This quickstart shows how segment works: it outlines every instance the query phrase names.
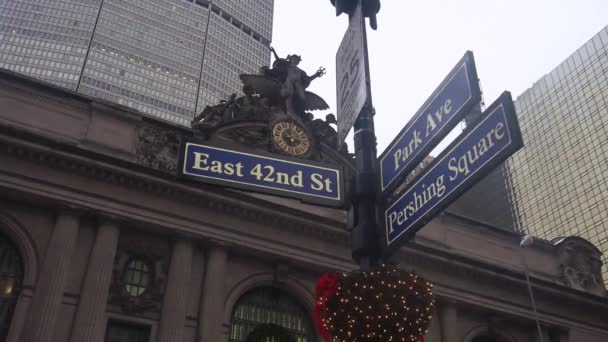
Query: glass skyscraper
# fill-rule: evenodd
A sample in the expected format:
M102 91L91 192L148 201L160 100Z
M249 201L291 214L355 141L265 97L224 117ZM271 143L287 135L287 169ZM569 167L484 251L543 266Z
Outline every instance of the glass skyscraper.
M0 67L35 77L69 89L124 105L165 120L184 125L189 124L194 115L202 110L205 105L215 103L241 90L238 73L255 73L270 61L269 46L272 36L273 0L9 0L0 0Z
M507 162L516 224L521 231L548 239L572 235L577 235L589 240L604 252L603 278L608 280L608 172L608 27L606 27L552 71L538 81L518 98L515 104L525 146Z

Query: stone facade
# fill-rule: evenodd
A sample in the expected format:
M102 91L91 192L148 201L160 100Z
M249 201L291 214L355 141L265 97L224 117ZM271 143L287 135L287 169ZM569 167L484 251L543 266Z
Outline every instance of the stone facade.
M6 341L55 342L106 341L109 322L131 323L148 329L147 341L228 342L233 309L243 294L258 287L272 287L287 293L308 312L312 311L314 283L321 274L331 270L348 271L356 268L351 259L349 234L346 230L347 212L323 208L288 199L250 193L184 181L174 177L178 138L194 134L190 130L153 120L131 110L54 87L7 72L0 72L0 233L10 239L20 253L24 271L23 278ZM598 342L608 340L608 301L600 272L600 253L584 239L573 237L551 241L539 240L522 250L518 234L493 228L447 213L435 219L393 258L404 267L414 269L433 282L437 303L432 324L427 335L427 342L469 342L482 335L494 336L495 341L533 342L539 339L524 272L529 272L544 342ZM145 293L123 275L127 269L149 276ZM137 264L137 256L150 261L145 265Z

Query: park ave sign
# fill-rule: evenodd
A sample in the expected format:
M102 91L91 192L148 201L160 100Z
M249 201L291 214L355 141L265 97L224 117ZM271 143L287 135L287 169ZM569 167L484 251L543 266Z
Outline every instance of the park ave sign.
M478 82L473 53L468 51L452 70L421 108L387 148L379 158L380 186L381 193L390 194L401 182L462 119L474 106L478 106L481 98L481 94Z
M481 117L477 122L473 124L437 158L426 168L425 173L413 180L411 184L403 194L386 206L384 213L384 221L385 237L384 244L386 253L401 245L399 242L410 238L437 214L443 210L469 188L486 175L494 168L523 146L523 144L510 93L505 92L500 97Z

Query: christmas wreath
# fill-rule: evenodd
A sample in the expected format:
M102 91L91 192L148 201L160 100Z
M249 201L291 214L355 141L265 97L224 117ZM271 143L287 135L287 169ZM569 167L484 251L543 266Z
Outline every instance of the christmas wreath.
M346 274L325 274L318 281L316 287L316 301L313 314L317 330L326 342L348 341L353 342L405 341L412 342L423 341L432 316L432 308L434 303L431 284L417 274L404 271L392 266L383 265L379 268L368 272L354 272Z

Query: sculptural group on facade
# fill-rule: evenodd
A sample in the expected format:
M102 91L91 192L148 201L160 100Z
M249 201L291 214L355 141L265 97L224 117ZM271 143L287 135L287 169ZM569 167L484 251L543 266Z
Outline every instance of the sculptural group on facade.
M207 105L202 112L195 117L191 124L194 129L206 132L210 132L217 128L231 123L247 121L258 122L270 122L277 116L288 116L297 120L308 127L315 137L327 144L333 146L337 146L337 135L335 130L331 125L336 124L336 117L332 114L327 115L325 120L315 119L310 111L329 109L328 105L321 97L307 90L312 81L324 75L326 70L321 67L311 76L298 67L302 57L295 55L289 55L284 58L279 57L274 49L270 48L275 60L271 67L265 66L261 68L259 74L241 74L240 78L243 84L243 95L232 94L229 98L215 105Z

